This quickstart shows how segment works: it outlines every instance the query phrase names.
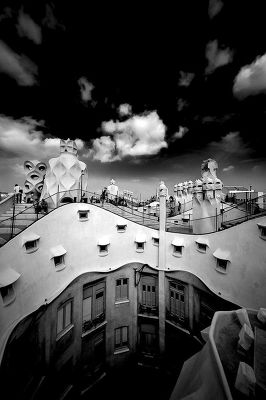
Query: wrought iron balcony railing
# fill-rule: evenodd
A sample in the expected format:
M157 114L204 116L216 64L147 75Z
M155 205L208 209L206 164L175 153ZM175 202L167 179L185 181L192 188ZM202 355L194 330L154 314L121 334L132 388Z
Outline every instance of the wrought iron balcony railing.
M105 312L102 313L93 319L92 320L84 321L82 327L82 332L84 333L96 328L99 325L105 321Z

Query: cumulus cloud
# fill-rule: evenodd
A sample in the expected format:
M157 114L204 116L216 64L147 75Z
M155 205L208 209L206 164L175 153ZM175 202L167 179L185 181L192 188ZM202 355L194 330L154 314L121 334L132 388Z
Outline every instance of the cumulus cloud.
M166 128L156 111L143 115L136 115L122 122L114 121L108 121L103 123L102 126L105 135L95 139L92 142L92 146L87 155L94 160L98 160L102 162L108 162L119 161L127 157L135 157L155 155L158 154L161 149L168 146L165 140L165 136Z
M19 86L31 86L37 83L36 77L37 75L37 67L30 59L23 55L19 55L7 46L4 42L0 40L0 73L4 73L15 79Z
M118 111L121 117L122 116L126 116L131 115L132 111L132 108L130 104L124 103L126 104L121 104L118 109Z
M209 14L210 19L214 18L217 14L219 14L223 6L223 2L220 0L209 0L208 14Z
M179 86L188 87L191 83L195 75L196 74L188 72L180 71L180 76L178 84Z
M179 139L182 139L187 132L188 132L188 128L181 126L180 126L178 131L173 134L170 139L171 142L173 142Z
M262 56L257 58L254 62L249 65L242 67L235 79L234 83L233 90L234 95L240 99L242 99L248 96L266 92L266 53Z
M239 132L230 132L221 138L221 140L217 142L210 142L207 149L209 154L214 154L216 157L231 160L237 159L239 160L244 158L252 153L252 149L244 142Z
M94 85L90 82L85 77L81 77L78 81L80 88L81 96L83 101L86 102L90 102L92 99L92 92L94 88Z
M208 43L206 49L206 57L208 61L208 64L205 70L206 74L210 74L214 72L216 69L229 63L232 62L233 58L233 54L232 50L228 48L222 49L219 48L217 39Z
M36 44L41 44L42 40L42 34L40 26L35 23L31 17L27 14L26 14L21 10L18 17L18 27L17 25L18 34L22 37L26 37L31 40Z
M228 167L223 168L224 173L225 172L228 172L234 169L235 167L233 165L229 165Z
M22 159L22 165L24 161L28 159L37 159L41 161L47 159L58 156L59 154L59 150L60 138L45 138L44 134L39 130L41 124L33 119L27 118L20 120L15 120L11 118L0 116L0 152L1 158L10 159ZM85 143L80 139L76 139L77 145L79 149L83 149Z

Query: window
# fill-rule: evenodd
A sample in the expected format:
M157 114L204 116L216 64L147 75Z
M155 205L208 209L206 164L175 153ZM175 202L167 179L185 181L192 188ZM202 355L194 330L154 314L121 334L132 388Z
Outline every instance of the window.
M115 299L116 301L120 301L127 300L128 298L128 279L126 278L122 278L124 279L120 279L116 280L116 292Z
M86 221L88 220L89 210L79 210L78 212L80 222L81 221Z
M144 242L136 242L136 250L140 252L144 251Z
M10 304L15 298L15 291L13 285L14 284L11 284L0 288L0 291L4 305Z
M206 253L207 249L207 247L210 247L209 241L207 237L201 236L197 238L196 241L197 250L202 253Z
M108 252L108 245L99 245L99 253L102 254L107 254Z
M108 237L103 237L98 240L98 245L99 255L102 256L106 256L108 253L108 245L110 245L110 241Z
M148 307L155 307L156 305L156 290L155 286L151 285L142 285L142 305L144 305Z
M65 257L66 251L62 245L59 245L51 249L52 257L55 268L56 266L56 271L60 271L66 267L65 262Z
M184 322L185 316L185 286L179 283L170 282L170 314L178 318L179 321Z
M217 258L217 266L216 268L222 272L222 271L226 272L228 260L222 259Z
M153 237L153 244L157 246L159 245L159 238L155 237Z
M57 335L58 335L63 332L72 325L72 308L73 300L71 299L66 302L60 307L58 308L57 315Z
M144 252L144 244L146 241L146 236L143 232L139 232L139 234L138 232L135 239L136 245L136 251L139 252Z
M173 245L173 255L181 257L182 256L183 246L181 246Z
M221 250L219 247L218 250L217 248L213 254L213 255L216 259L216 270L221 273L227 273L228 262L231 260L231 256L230 252L226 250Z
M127 224L126 226L126 224L117 224L117 232L121 232L121 233L126 231Z
M100 282L93 285L92 284L83 286L83 306L82 310L83 320L83 333L95 327L101 323L105 321L105 282Z
M25 247L26 251L29 251L35 249L37 246L37 240L32 240L34 241L29 241L25 243Z
M128 338L128 326L124 326L116 329L115 330L115 350L118 349L128 348L128 343L129 345Z
M172 241L171 243L173 247L173 256L178 257L182 257L183 250L184 244L184 239L182 237L178 236L176 236Z
M157 279L154 277L150 276L146 276L141 278L141 299L140 297L141 304L141 309L146 308L157 308L157 303L158 305L157 298Z
M24 236L22 238L22 246L24 246L26 253L30 253L34 252L38 249L38 245L40 237L40 236L32 232L31 232Z
M141 323L139 331L139 339L140 349L141 353L145 354L149 356L154 356L158 351L158 328L153 324Z
M59 255L61 256L56 256L53 258L54 260L55 267L60 266L62 264L64 264L64 255Z
M197 243L197 248L200 252L205 253L206 253L207 247L207 245L203 243Z
M33 241L29 241L25 242L25 249L27 253L31 253L36 251L38 248L38 240L31 240Z

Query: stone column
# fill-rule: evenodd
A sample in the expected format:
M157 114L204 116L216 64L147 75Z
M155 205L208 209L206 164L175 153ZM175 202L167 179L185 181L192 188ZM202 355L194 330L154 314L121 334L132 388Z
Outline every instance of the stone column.
M159 346L160 354L163 355L165 348L165 280L166 246L166 236L165 232L166 220L166 203L167 189L163 181L161 181L159 189L160 212L159 225L159 257L158 270L159 268L158 277L159 305Z

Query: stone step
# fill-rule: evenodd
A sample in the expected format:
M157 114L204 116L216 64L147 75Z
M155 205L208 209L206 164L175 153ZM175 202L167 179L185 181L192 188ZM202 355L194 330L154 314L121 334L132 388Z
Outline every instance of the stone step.
M34 208L32 208L28 209L23 210L23 212L21 212L15 211L15 215L20 214L35 214L35 212ZM7 211L3 214L2 215L14 216L13 215L13 210L9 210Z
M16 221L19 220L28 220L32 221L36 220L36 214L19 214L14 216ZM13 216L7 215L2 214L0 217L0 222L8 219L11 220Z
M36 220L30 219L18 219L20 220L15 219L14 224L16 227L19 226L26 227L33 223ZM0 221L0 226L11 226L12 224L12 220L9 219L9 220Z
M1 226L0 227L0 235L2 238L4 233L4 235L9 234L10 236L11 232L11 227ZM13 233L16 234L22 231L20 230L22 229L20 229L16 227L13 228Z

